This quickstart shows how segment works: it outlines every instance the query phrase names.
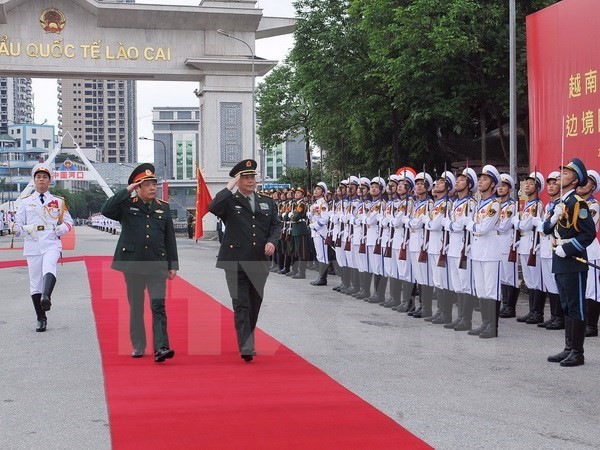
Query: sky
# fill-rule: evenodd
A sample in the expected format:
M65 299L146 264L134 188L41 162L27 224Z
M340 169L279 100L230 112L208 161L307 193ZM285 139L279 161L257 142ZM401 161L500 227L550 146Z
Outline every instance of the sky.
M157 107L181 107L200 106L192 91L199 86L196 82L137 81L137 106L138 136L142 136L152 138L152 108ZM55 126L58 133L57 94L56 80L50 79L33 79L33 85L35 114L34 121L41 124L46 119L48 124ZM272 60L282 61L293 45L292 35L256 40L256 56ZM281 17L294 17L295 11L292 4L294 0L257 0L257 7L262 8L264 16ZM150 141L138 141L138 162L152 162L154 143ZM148 4L198 6L201 0L140 0L135 3ZM164 98L169 98L168 104Z

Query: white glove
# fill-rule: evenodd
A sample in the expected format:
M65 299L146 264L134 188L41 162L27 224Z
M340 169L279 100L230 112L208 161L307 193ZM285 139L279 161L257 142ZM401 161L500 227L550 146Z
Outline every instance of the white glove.
M469 218L466 223L465 226L466 229L471 232L475 232L475 222L471 219Z
M519 228L519 224L520 220L519 220L518 216L514 216L513 218L512 216L511 222L514 228L517 229Z
M406 226L408 226L408 225L410 221L410 217L406 216L405 215L402 219L402 224Z
M32 234L36 231L37 231L37 227L35 225L31 224L27 224L22 226L23 231L24 231L31 235Z
M566 254L562 246L563 245L560 245L556 247L555 251L556 255L562 258L565 258L566 256Z
M553 216L551 217L550 221L552 225L556 224L560 218L563 214L564 210L562 204L558 203L554 208Z
M59 225L55 228L56 235L59 237L63 236L64 235L70 231L70 229L68 225L64 223Z
M380 224L382 227L386 227L389 223L389 218L383 218L382 220L381 218Z
M448 231L452 230L451 229L451 222L452 222L449 218L445 218L443 221L443 228Z
M538 232L540 224L544 224L543 223L539 217L534 217L532 220L533 227L538 228Z
M538 232L542 234L544 234L544 224L541 220L538 225L536 227Z

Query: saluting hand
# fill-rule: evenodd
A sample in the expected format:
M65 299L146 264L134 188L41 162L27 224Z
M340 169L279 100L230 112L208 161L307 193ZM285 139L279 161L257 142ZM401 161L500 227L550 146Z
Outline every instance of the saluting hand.
M127 187L127 191L131 193L132 192L134 191L136 187L140 186L141 184L144 180L140 180L140 181L135 182L131 184Z
M239 175L237 175L229 181L227 185L227 189L231 191L237 186L239 179Z

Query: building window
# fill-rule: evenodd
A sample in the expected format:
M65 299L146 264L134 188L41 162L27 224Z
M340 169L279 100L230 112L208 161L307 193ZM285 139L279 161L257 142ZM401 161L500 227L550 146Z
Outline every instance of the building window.
M178 114L178 119L183 120L190 120L191 118L191 111L179 111Z
M173 112L171 111L159 111L159 119L164 120L172 120L173 118Z

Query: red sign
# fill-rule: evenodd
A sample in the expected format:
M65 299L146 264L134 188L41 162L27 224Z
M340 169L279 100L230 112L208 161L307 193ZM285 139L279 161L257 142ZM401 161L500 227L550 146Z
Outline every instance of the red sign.
M582 159L587 167L598 170L600 155L600 36L597 19L600 15L600 3L596 0L564 0L527 17L527 49L530 123L531 171L536 167L545 176L560 167L562 148L564 142L564 163L576 156Z

